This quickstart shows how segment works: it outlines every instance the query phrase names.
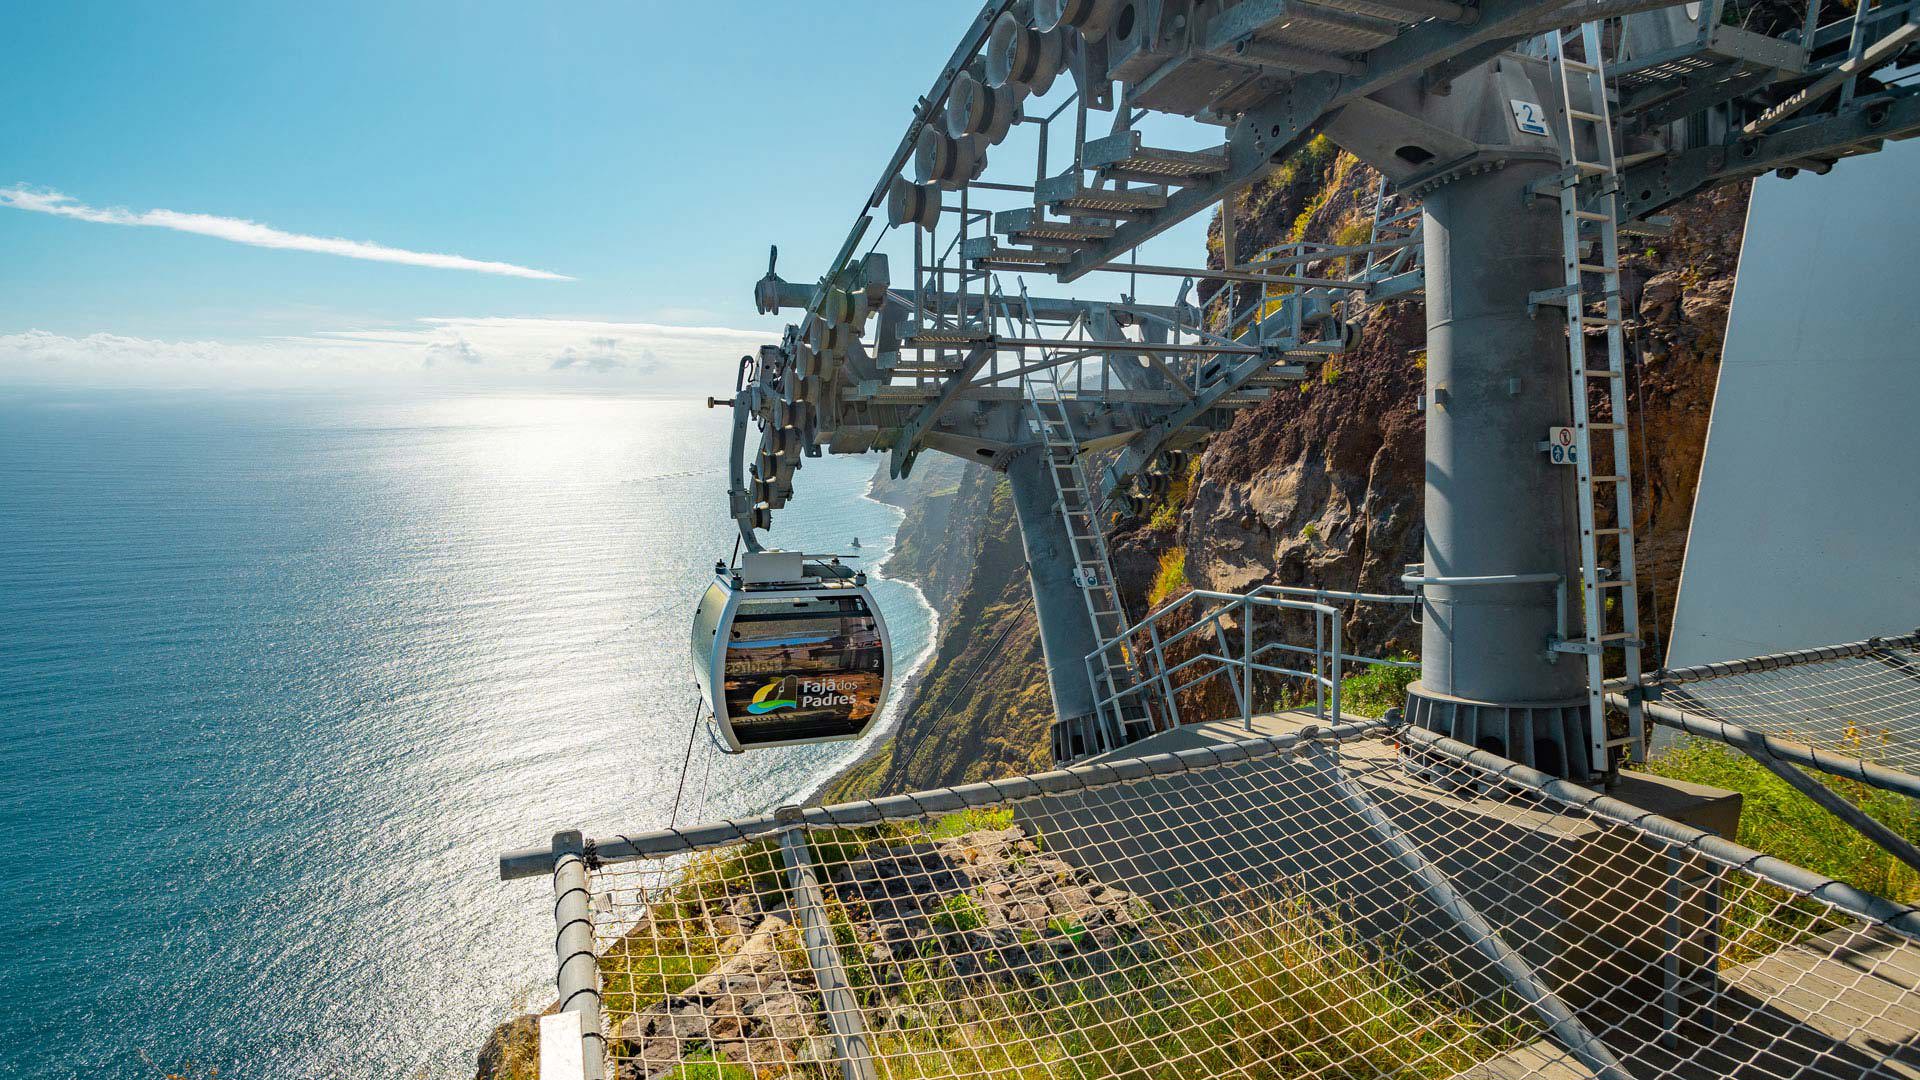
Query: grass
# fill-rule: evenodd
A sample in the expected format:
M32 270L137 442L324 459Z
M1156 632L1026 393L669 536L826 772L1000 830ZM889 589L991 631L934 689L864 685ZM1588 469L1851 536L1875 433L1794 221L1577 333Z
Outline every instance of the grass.
M1148 593L1147 602L1149 608L1156 607L1162 603L1187 591L1189 587L1185 564L1186 552L1184 547L1176 547L1162 554L1159 560L1157 572Z
M1407 686L1419 676L1418 668L1374 664L1357 674L1347 676L1341 683L1341 712L1379 718L1387 709L1404 706ZM1409 661L1414 658L1407 654L1399 654L1389 659Z
M1148 529L1155 531L1171 531L1178 527L1181 512L1185 506L1189 495L1200 474L1202 462L1198 455L1189 459L1185 470L1170 477L1168 490L1155 504L1148 521Z
M970 809L941 817L934 822L927 835L931 840L953 839L975 831L989 830L1000 831L1011 827L1014 823L1014 811L1010 808L996 809Z
M666 1075L665 1080L755 1080L756 1074L752 1069L744 1065L729 1062L723 1057L709 1052L697 1051L686 1056L682 1064Z
M1022 1080L1131 1076L1178 1078L1216 1075L1451 1076L1517 1043L1522 1033L1513 1025L1487 1024L1442 995L1414 991L1408 971L1368 946L1327 910L1298 897L1255 901L1237 915L1211 911L1153 920L1146 940L1109 956L1114 965L1036 985L998 983L991 993L967 993L967 984L927 968L914 991L931 1016L964 1020L934 1028L894 1029L874 1039L886 1075L897 1080L970 1075ZM1066 937L1086 930L1055 919L1048 929Z
M1689 739L1654 756L1643 768L1654 774L1738 792L1744 797L1737 839L1743 845L1896 901L1910 904L1920 900L1920 876L1744 754L1716 742ZM1850 919L1834 917L1828 909L1763 881L1734 874L1724 897L1722 968L1747 963L1790 943L1850 924ZM1911 841L1920 842L1920 816L1906 798L1841 779L1810 773L1843 796Z
M1920 903L1920 875L1745 755L1719 743L1694 739L1680 743L1653 757L1644 768L1654 774L1739 792L1744 798L1737 842L1834 878L1855 887L1903 903ZM1920 811L1912 800L1851 781L1814 772L1809 774L1912 842L1920 843Z
M931 921L936 928L951 933L973 931L986 925L986 911L975 898L965 893L960 893L945 897Z
M896 1080L964 1074L1008 1080L1077 1080L1120 1075L1175 1079L1199 1075L1451 1076L1532 1036L1509 1018L1479 1018L1443 991L1422 990L1395 950L1364 941L1336 913L1298 894L1248 893L1228 905L1160 914L1138 903L1136 924L1104 939L1098 957L1086 953L1096 935L1076 919L1059 916L1016 936L1026 951L987 955L964 976L941 946L929 942L894 964L871 960L854 933L864 902L828 898L828 917L847 964L849 982L873 1018L910 1005L914 1020L869 1026L869 1038L884 1075ZM743 928L708 918L762 885L769 851L760 843L696 858L651 909L650 918L602 958L603 992L614 1015L643 1012L721 961L725 938ZM692 1042L668 1080L754 1080L752 1070ZM948 894L928 920L941 935L969 935L986 924L986 910L970 893ZM903 830L912 839L966 836L965 827L1004 828L1012 817L1008 810L970 810ZM841 857L863 857L857 846L900 840L902 829L823 831ZM783 970L804 971L808 963L791 928L776 942Z

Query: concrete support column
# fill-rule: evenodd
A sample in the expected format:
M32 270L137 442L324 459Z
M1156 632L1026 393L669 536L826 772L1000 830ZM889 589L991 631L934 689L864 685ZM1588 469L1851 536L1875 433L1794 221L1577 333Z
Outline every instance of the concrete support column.
M1097 648L1097 640L1081 589L1074 579L1074 556L1042 447L1031 447L1011 457L1006 470L1021 531L1056 718L1065 721L1091 716L1095 708L1095 695L1085 658Z
M1564 584L1566 605L1578 605L1579 588L1576 514L1571 470L1551 465L1538 446L1550 427L1568 423L1571 401L1563 316L1557 307L1528 315L1528 293L1564 285L1561 227L1557 203L1527 196L1527 184L1555 171L1549 162L1519 161L1444 185L1425 198L1426 307L1428 319L1425 505L1425 597L1421 676L1409 699L1414 721L1422 722L1420 697L1451 704L1529 710L1576 706L1584 690L1584 671L1576 656L1546 654L1549 638L1561 632L1555 583L1445 583L1449 580L1551 574ZM1498 722L1506 752L1526 760L1537 737ZM1561 747L1564 768L1574 769L1573 748Z

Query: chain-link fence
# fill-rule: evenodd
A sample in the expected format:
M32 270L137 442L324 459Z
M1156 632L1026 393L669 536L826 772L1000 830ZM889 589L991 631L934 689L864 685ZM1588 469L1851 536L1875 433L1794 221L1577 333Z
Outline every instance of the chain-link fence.
M1730 831L1731 800L1682 797L1676 822L1430 733L1357 724L905 796L594 842L563 834L553 848L504 857L507 876L555 875L562 1006L579 1039L544 1052L578 1054L583 1076L682 1080L761 1077L1575 1077L1844 1077L1912 1075L1920 1057L1920 914L1717 838L1699 825Z
M1920 872L1920 848L1907 838L1920 788L1920 633L1654 672L1637 688L1619 687L1607 700L1622 709L1637 701L1646 717L1665 729L1721 743L1738 750L1913 869ZM1839 777L1843 784L1825 784L1802 771L1802 767ZM1869 787L1893 794L1868 798ZM1841 793L1851 786L1853 798Z

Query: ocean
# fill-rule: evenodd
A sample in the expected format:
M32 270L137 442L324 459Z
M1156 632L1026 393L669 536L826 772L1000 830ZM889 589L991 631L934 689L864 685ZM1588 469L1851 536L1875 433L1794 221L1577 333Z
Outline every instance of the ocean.
M495 856L573 826L604 834L665 825L694 728L686 636L694 598L735 541L723 494L727 412L684 401L589 395L376 396L0 390L0 911L1 1076L381 1077L468 1077L490 1025L552 999L550 898L544 881L498 882ZM681 821L758 812L786 801L859 753L852 743L721 758L704 732L694 732ZM807 460L795 505L775 517L774 546L843 553L856 535L870 566L890 551L899 511L862 497L876 458ZM926 652L934 617L911 585L877 582L902 673Z

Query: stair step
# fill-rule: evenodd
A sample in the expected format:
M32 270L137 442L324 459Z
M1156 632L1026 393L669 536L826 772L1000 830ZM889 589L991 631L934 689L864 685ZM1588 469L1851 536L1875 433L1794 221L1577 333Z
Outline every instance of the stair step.
M995 213L993 220L995 231L1027 242L1091 242L1111 238L1115 232L1115 226L1109 223L1050 219L1044 217L1038 208L1028 207Z
M1090 187L1082 181L1076 169L1060 176L1041 181L1036 187L1035 195L1038 202L1068 216L1137 216L1163 208L1168 202L1166 193L1151 189L1119 189Z
M1190 183L1224 171L1231 164L1223 148L1200 151L1176 150L1144 146L1140 131L1131 130L1088 141L1083 148L1082 166L1117 179L1140 180L1153 183Z
M1015 263L1033 266L1045 266L1060 265L1070 261L1074 254L1069 250L1055 248L1024 248L1003 246L992 236L972 237L962 243L962 258L970 261L987 260L1002 263Z

